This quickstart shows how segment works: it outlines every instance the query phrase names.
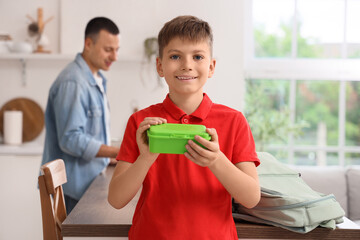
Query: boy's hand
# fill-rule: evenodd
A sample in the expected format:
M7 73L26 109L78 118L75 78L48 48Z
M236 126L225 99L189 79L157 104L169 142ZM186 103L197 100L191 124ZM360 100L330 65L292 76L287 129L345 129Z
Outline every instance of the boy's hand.
M153 161L155 161L159 154L157 153L151 153L149 150L147 134L147 130L149 129L151 125L156 125L166 123L167 121L166 119L158 117L146 117L140 124L136 132L136 139L139 150L141 155L146 157L150 157Z
M204 146L205 148L202 147L197 144L193 141L189 140L187 145L186 146L187 152L183 153L188 159L197 164L203 167L208 167L214 164L223 154L220 150L216 129L212 128L207 128L206 130L209 135L211 136L211 140L209 141L197 135L195 136L195 140Z

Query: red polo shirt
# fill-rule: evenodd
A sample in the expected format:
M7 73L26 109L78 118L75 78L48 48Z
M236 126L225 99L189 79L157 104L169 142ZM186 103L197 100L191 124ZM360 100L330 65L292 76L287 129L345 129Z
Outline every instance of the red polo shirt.
M178 240L191 239L214 239L229 240L238 239L234 222L232 216L231 196L208 168L199 166L187 159L184 155L168 154L161 154L151 167L143 183L143 189L134 214L132 226L129 232L129 238L138 240L149 239L159 240L164 239ZM222 105L213 103L205 93L203 101L195 112L188 115L174 104L168 96L163 102L149 107L133 114L129 119L117 159L133 163L137 159L139 152L136 141L136 130L145 117L161 117L167 119L167 123L198 124L204 125L209 128L215 128L218 134L220 149L232 163L247 161L253 161L257 167L260 163L256 155L254 141L248 124L241 112Z

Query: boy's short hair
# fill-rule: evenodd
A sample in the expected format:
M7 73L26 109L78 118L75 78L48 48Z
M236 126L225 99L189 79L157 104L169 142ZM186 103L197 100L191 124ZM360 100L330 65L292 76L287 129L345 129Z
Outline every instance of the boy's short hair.
M88 22L88 23L85 30L85 40L86 38L90 38L95 42L96 42L98 35L101 30L105 30L110 33L114 35L118 35L120 32L116 24L111 20L105 17L96 17L92 19Z
M158 35L159 57L162 58L163 54L163 50L173 38L178 37L181 39L188 40L196 42L203 40L208 40L211 54L212 56L213 36L212 31L210 26L207 22L200 19L196 17L187 15L188 16L179 16L166 23L160 31Z

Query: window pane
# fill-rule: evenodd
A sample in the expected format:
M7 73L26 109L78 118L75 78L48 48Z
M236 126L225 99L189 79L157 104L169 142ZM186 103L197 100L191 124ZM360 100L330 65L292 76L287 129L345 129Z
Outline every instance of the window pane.
M347 53L349 58L360 58L360 33L359 29L360 17L359 13L360 11L360 1L358 0L348 0L347 3L347 37L346 35L347 43Z
M295 152L294 155L294 164L297 165L308 165L315 166L316 164L316 153L311 151L309 152L305 151L303 152Z
M274 156L277 160L283 163L284 163L288 164L289 162L288 153L287 151L279 150L266 150L266 152L268 152Z
M339 165L339 162L338 153L332 152L327 152L320 150L318 151L309 151L295 152L294 157L294 164L297 165L305 165L316 166L335 165Z
M290 112L288 111L289 87L290 82L285 80L275 80L252 79L246 81L245 115L248 121L252 131L256 145L258 151L264 151L265 144L283 144L287 142L287 131L290 124Z
M298 57L309 58L337 58L341 57L341 45L343 41L344 23L344 0L297 0L298 18L298 30L299 34L298 41Z
M346 166L351 165L360 165L360 153L346 153L345 156L345 164Z
M338 153L336 152L329 152L325 155L327 156L326 161L326 165L338 165L340 164L339 159Z
M338 145L338 117L339 95L339 82L335 81L297 81L296 106L296 118L299 120L304 120L309 124L308 128L303 129L304 135L299 137L295 140L297 144L306 145L316 145L320 146L333 145Z
M360 146L360 82L347 82L346 89L346 116L345 133L346 145L349 146Z
M270 1L266 0L253 0L253 15L254 37L255 57L290 57L291 55L292 18L294 9L294 0L274 0Z

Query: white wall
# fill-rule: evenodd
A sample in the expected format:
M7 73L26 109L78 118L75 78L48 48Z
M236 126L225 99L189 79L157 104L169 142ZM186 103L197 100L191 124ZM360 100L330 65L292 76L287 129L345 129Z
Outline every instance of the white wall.
M0 178L1 203L0 208L0 240L20 240L25 239L34 240L38 240L42 239L42 228L41 207L39 193L37 187L37 180L39 168L41 161L41 156L0 156L0 167L1 171Z
M147 88L142 82L140 77L143 40L147 37L155 36L165 22L179 15L190 14L195 15L209 22L213 29L214 35L214 55L217 60L216 72L213 78L209 79L205 89L214 102L222 103L240 110L242 106L243 76L243 34L242 18L243 6L242 1L232 0L221 1L191 0L178 1L156 0L151 1L145 0L138 1L110 0L99 1L89 0L76 1L62 0L20 0L10 1L0 0L0 32L7 32L16 40L26 40L27 36L27 26L29 22L25 15L36 17L36 9L40 6L44 8L44 19L52 16L56 17L45 26L45 32L50 40L48 48L55 53L59 53L61 44L65 53L81 51L81 47L77 51L73 46L79 39L72 29L79 29L78 33L82 39L84 15L90 17L101 15L112 17L119 27L122 34L122 44L119 54L121 61L112 66L111 70L105 73L109 80L109 98L111 106L112 127L111 131L114 138L121 138L128 117L135 102L141 108L162 101L167 91L166 87L154 89L156 78L146 78ZM27 64L27 73L28 85L25 87L21 85L21 63L16 60L0 60L0 106L12 98L20 96L26 96L36 100L45 110L48 89L54 79L68 61L62 60L29 60Z

